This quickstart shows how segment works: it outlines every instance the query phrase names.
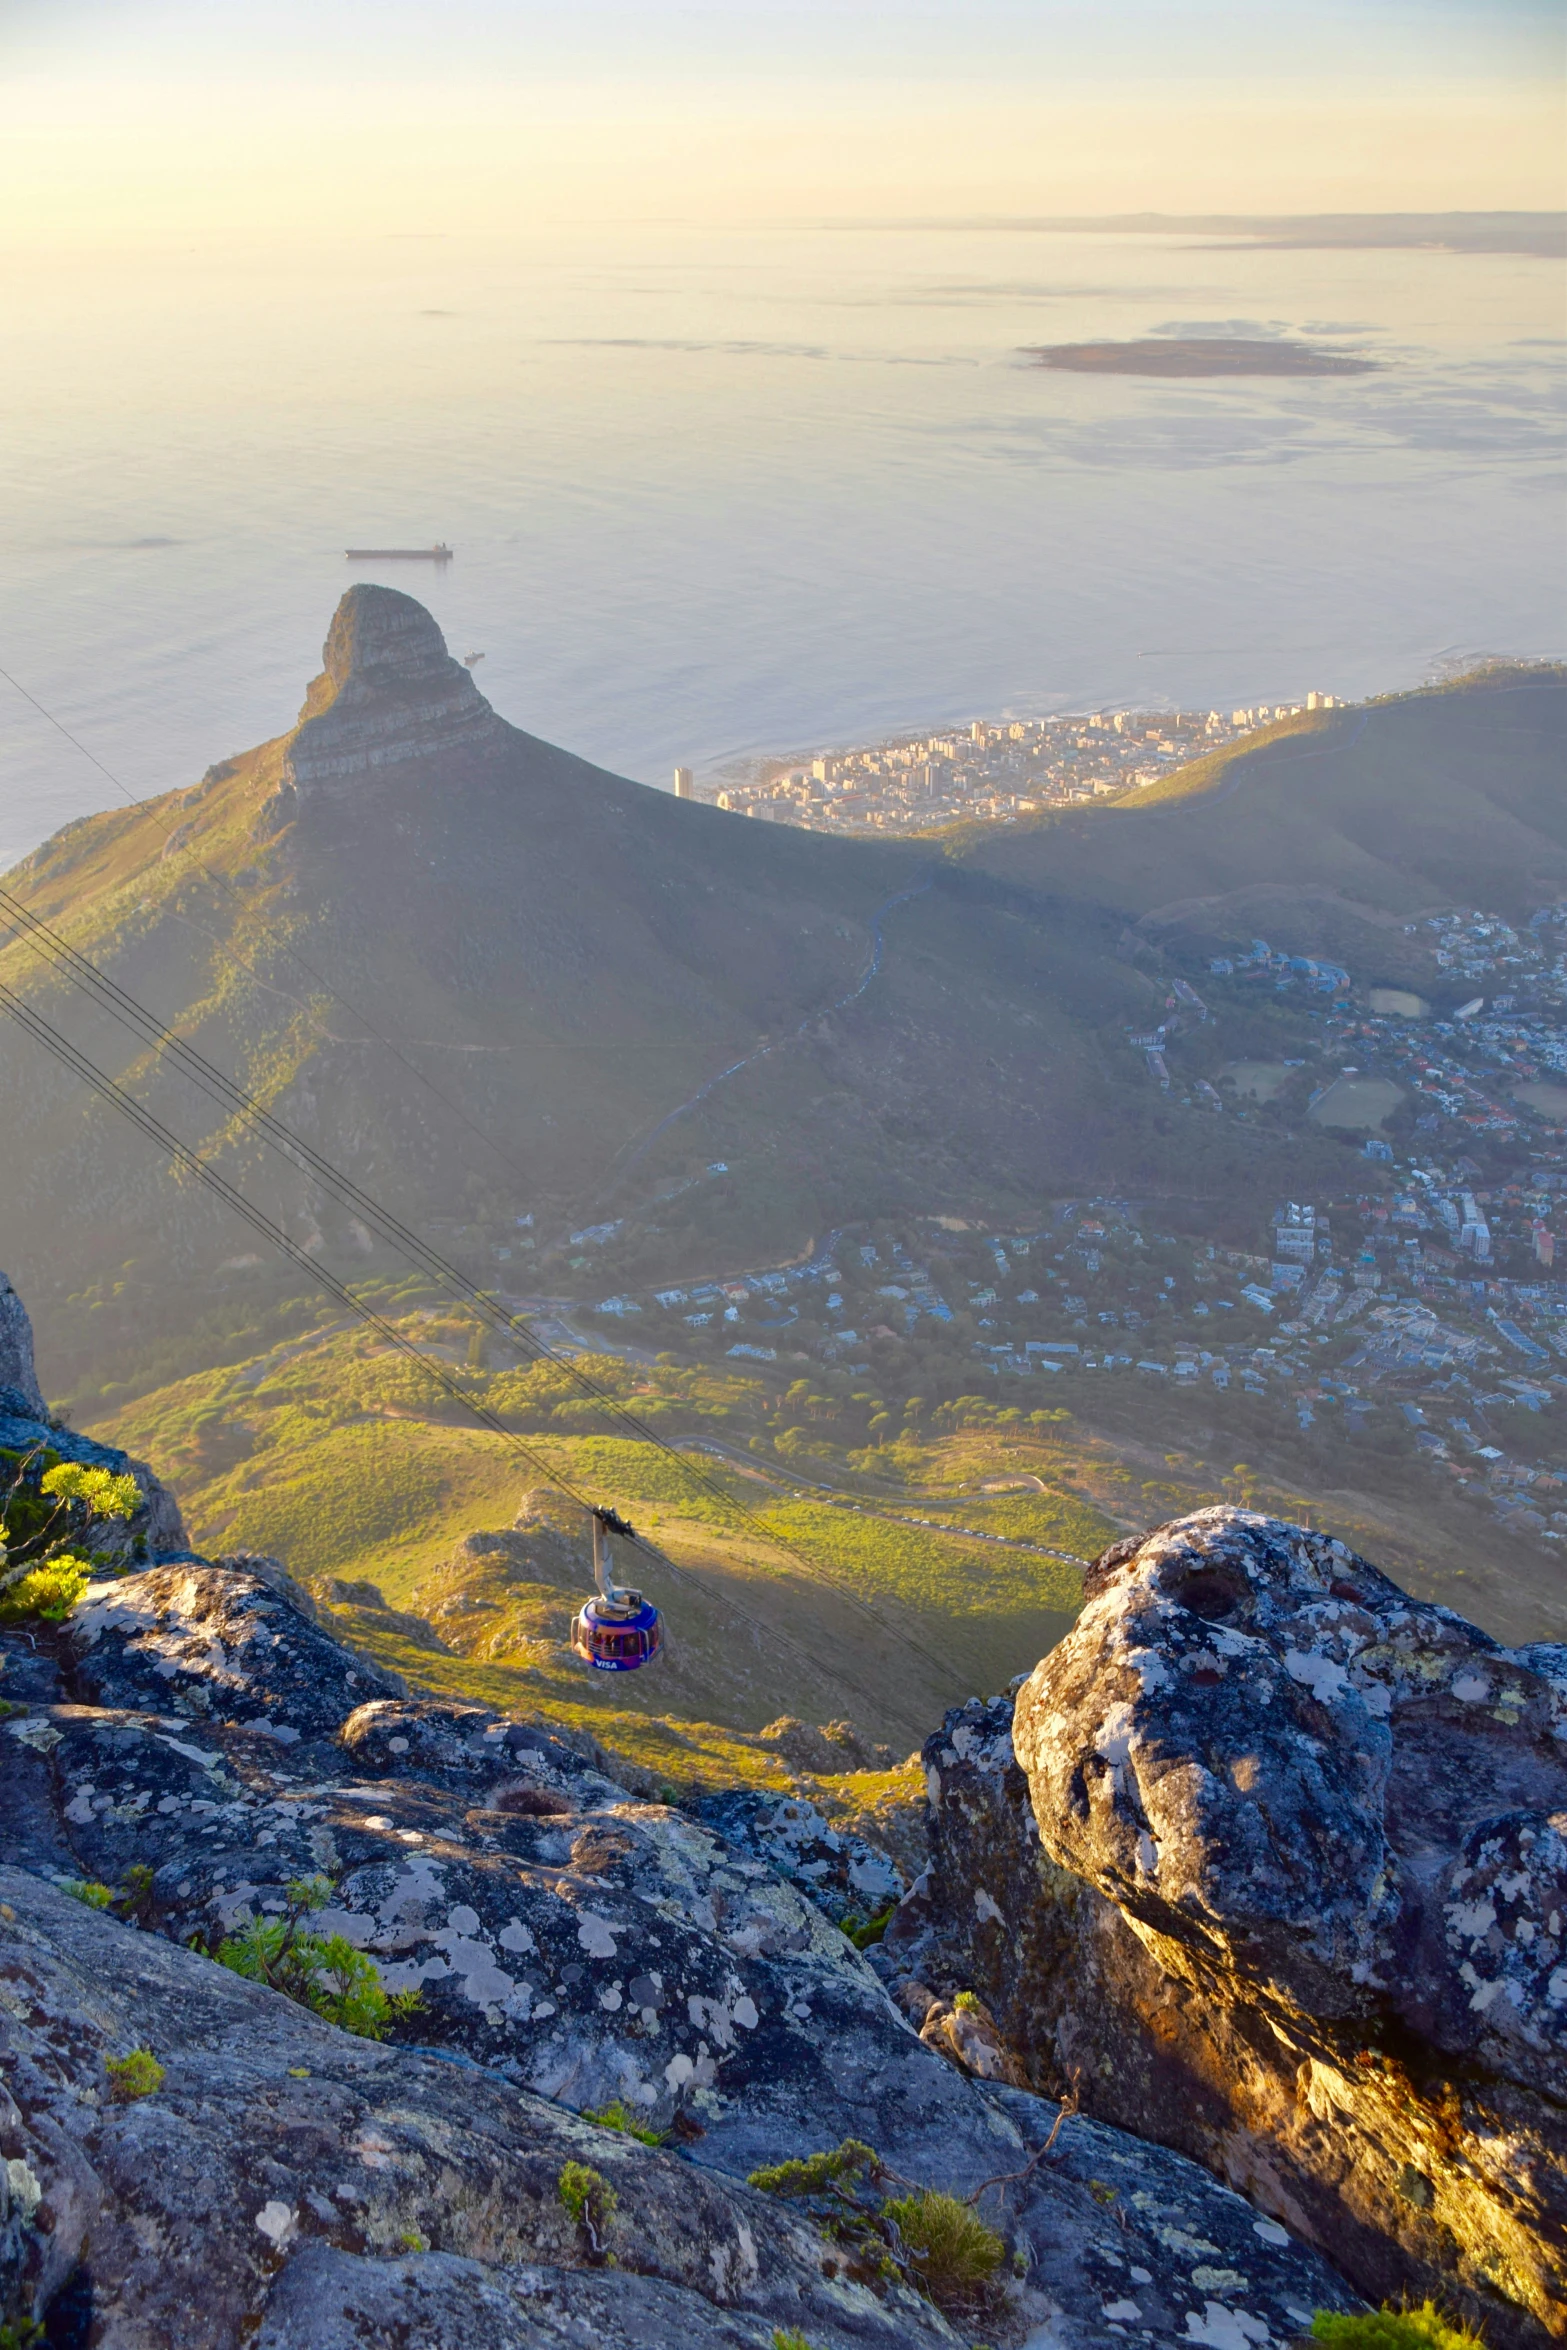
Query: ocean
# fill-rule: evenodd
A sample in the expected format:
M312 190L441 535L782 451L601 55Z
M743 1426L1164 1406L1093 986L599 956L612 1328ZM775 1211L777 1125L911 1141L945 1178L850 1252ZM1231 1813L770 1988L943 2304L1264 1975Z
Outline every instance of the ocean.
M1270 248L1179 233L1104 234L1000 228L694 229L643 223L616 233L404 238L293 255L251 250L6 264L0 666L49 716L0 679L0 867L79 814L196 780L210 762L290 725L342 589L378 577L425 600L502 715L632 777L666 786L677 761L712 779L763 755L849 745L898 729L1100 706L1203 707L1399 690L1481 654L1563 652L1562 267L1526 255ZM1161 336L1306 336L1378 361L1356 376L1178 380L1054 373L1022 356L1041 344ZM346 547L444 542L450 566L348 564Z

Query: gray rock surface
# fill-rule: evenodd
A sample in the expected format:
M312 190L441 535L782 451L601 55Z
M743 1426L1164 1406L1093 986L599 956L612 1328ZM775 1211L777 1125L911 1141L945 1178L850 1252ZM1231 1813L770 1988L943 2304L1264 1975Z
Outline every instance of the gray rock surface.
M907 2292L878 2297L824 2270L818 2240L783 2207L744 2186L592 2125L494 2075L348 2037L284 1998L163 1940L100 1916L17 1871L0 1870L0 2053L3 2057L8 2317L85 2281L95 2342L121 2350L232 2350L270 2323L272 2339L318 2349L346 2338L355 2304L370 2321L433 2297L437 2321L392 2337L427 2350L453 2335L453 2271L503 2272L491 2299L526 2309L530 2265L543 2306L569 2310L593 2250L561 2201L558 2178L566 2161L588 2162L609 2181L620 2203L605 2240L631 2276L619 2298L650 2350L725 2338L712 2321L728 2308L837 2346L953 2343L951 2329ZM127 2104L114 2100L104 2059L148 2047L166 2068L156 2092ZM570 2332L520 2327L494 2340L570 2341ZM427 2248L440 2255L426 2296L422 2263L398 2256ZM278 2291L301 2256L306 2273ZM325 2293L317 2326L309 2295Z
M503 727L474 683L471 673L449 655L437 623L415 599L390 588L362 583L350 588L338 604L323 652L324 670L311 687L284 761L285 787L306 798L352 790L373 773L437 754L478 754L497 745Z
M956 1710L926 1747L933 1863L900 1910L879 1963L888 1978L977 1990L1036 2088L1078 2080L1090 2110L1189 2151L1335 2257L1368 2294L1456 2299L1501 2343L1536 2343L1567 2326L1567 1652L1542 1646L1509 1652L1446 1610L1418 1603L1330 1538L1236 1510L1211 1509L1110 1550L1089 1576L1084 1614L1017 1696Z
M216 2268L236 2278L227 2307L312 2350L406 2323L408 2350L453 2343L471 2262L485 2271L484 2342L575 2342L589 2316L607 2340L676 2341L657 2291L571 2262L539 2186L493 2185L495 2154L452 2132L503 2105L517 2146L638 2167L635 2182L683 2181L681 2215L657 2218L659 2291L699 2295L703 2307L676 2313L691 2342L753 2341L747 2323L799 2325L813 2344L952 2339L923 2308L824 2301L820 2242L808 2292L786 2206L753 2288L715 2282L712 2247L736 2244L750 2168L862 2136L903 2176L962 2193L1026 2167L1056 2108L1021 2091L994 2095L921 2040L845 1936L750 1846L676 1810L635 1798L562 1740L478 1708L365 1691L367 1669L248 1566L159 1568L94 1591L59 1651L59 1684L0 1726L0 1859L14 1870L4 1896L72 1978L50 1978L62 2033L84 2036L76 2073L139 2039L206 2078L211 2049L240 2065L252 2030L284 2035L291 2065L336 2084L297 2095L273 2066L258 2151L243 2152L252 2089L210 2088L193 2169L226 2180L244 2166L296 2222L278 2251L319 2265L284 2291L288 2262L257 2265L254 2215L224 2189L212 2204ZM1048 2160L985 2202L1025 2269L986 2339L1106 2347L1130 2318L1103 2312L1133 2299L1148 2334L1235 2350L1287 2341L1313 2306L1350 2302L1329 2266L1182 2158L1069 2118ZM368 1953L388 1988L418 1988L424 2007L368 2048L175 1944L211 1947L252 1917L281 1914L290 1880L322 1871L335 1885L318 1923ZM96 2243L180 2234L126 2160L97 2152L101 2102L88 2131ZM424 2148L421 2194L358 2235L326 2222L382 2156L397 2175L406 2142L363 2103L372 2076L385 2114ZM138 2268L126 2250L107 2350L156 2338L167 2258ZM684 2151L655 2154L575 2117L615 2099ZM60 1901L49 1879L127 1887L126 1922ZM111 2130L165 2130L163 2089ZM532 2219L478 2223L526 2193ZM184 2175L167 2149L151 2165L159 2183ZM701 2275L678 2248L705 2230ZM174 2005L145 2004L179 1969Z
M0 1408L25 1418L44 1420L47 1416L47 1406L36 1376L31 1320L22 1301L4 1273L0 1271Z

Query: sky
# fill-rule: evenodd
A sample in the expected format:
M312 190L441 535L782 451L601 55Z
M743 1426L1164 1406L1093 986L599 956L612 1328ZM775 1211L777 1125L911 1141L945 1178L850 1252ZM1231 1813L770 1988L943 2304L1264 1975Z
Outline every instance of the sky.
M555 230L575 222L886 220L1135 210L1260 212L1551 208L1564 202L1563 10L1559 0L971 0L312 0L0 0L0 250L123 249Z

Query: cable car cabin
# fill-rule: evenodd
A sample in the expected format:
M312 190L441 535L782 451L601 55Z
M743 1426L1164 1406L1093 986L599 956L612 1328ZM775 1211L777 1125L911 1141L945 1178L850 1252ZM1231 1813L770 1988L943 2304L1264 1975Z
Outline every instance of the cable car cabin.
M617 1591L612 1601L601 1596L586 1601L571 1623L571 1646L594 1669L617 1672L634 1670L656 1659L662 1647L662 1624L659 1612L636 1591Z
M593 1561L597 1593L585 1601L574 1618L571 1629L571 1648L593 1669L614 1672L632 1671L653 1661L663 1646L663 1630L659 1611L637 1590L617 1588L613 1578L608 1538L611 1531L634 1543L639 1540L634 1528L611 1509L590 1510Z

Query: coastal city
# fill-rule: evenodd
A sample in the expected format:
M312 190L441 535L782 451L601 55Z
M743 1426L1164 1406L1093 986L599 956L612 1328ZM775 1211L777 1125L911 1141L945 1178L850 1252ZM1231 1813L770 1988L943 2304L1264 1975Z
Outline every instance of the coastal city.
M676 769L676 793L759 819L830 831L921 829L967 819L1001 820L1148 786L1183 764L1303 712L1339 707L1334 695L1311 690L1301 701L1210 712L1117 711L992 722L978 718L960 732L895 737L869 747L819 753L805 760L763 760L748 778L696 785L689 769Z
M1145 1205L1117 1198L1058 1201L1027 1231L990 1232L956 1218L926 1218L903 1231L832 1235L802 1264L572 1303L533 1300L560 1342L651 1360L659 1352L719 1358L804 1397L814 1372L872 1381L881 1394L969 1381L1032 1406L1138 1387L1207 1398L1238 1437L1272 1428L1314 1448L1358 1440L1409 1458L1531 1536L1555 1545L1567 1527L1567 1284L1553 1264L1567 1193L1567 902L1542 909L1521 929L1481 910L1446 913L1407 927L1463 998L1446 1016L1409 990L1357 987L1340 966L1277 954L1259 939L1249 954L1214 958L1202 990L1176 980L1164 1029L1127 1038L1155 1082L1192 1113L1254 1123L1277 1101L1344 1136L1346 1177L1327 1197L1280 1201L1241 1248L1164 1231ZM1296 998L1308 1045L1293 1061L1220 1063L1211 1078L1184 1077L1185 1051L1258 988ZM572 1269L585 1284L622 1229L612 1223L573 1235Z

